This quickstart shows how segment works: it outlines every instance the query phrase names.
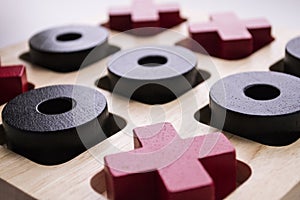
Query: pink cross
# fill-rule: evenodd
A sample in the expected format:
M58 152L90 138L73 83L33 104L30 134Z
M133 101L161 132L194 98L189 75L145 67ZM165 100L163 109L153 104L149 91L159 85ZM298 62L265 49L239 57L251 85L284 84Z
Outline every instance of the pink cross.
M134 144L136 149L132 151L105 156L105 162L106 184L108 197L115 200L124 199L128 199L133 200L137 199L150 200L156 199L161 200L169 199L176 200L189 199L187 200L210 199L222 199L235 189L236 185L236 166L235 149L224 135L220 133L215 133L181 140L176 131L170 123L161 123L148 126L135 128L134 130L135 138Z
M26 92L31 86L28 84L26 76L26 69L24 65L16 65L12 66L4 66L0 67L0 105L5 103L21 93Z
M109 10L109 27L114 30L120 31L124 31L136 28L151 27L157 27L170 28L179 24L185 20L180 17L180 10L178 5L174 3L161 5L155 5L152 0L133 0L132 5L128 7L114 7Z
M273 41L274 39L271 35L271 26L267 20L262 18L257 19L243 20L238 19L234 13L219 13L211 15L210 22L206 23L202 23L192 24L189 26L189 30L191 37L201 45L209 54L213 56L218 57L225 59L238 59L243 58L250 55L250 54Z

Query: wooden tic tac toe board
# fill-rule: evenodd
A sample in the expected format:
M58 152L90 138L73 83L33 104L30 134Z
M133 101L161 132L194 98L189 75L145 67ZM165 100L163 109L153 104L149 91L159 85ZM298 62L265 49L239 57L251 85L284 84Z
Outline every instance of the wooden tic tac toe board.
M101 78L107 75L106 65L109 57L103 59L76 72L60 73L39 67L19 59L20 55L29 50L27 41L0 50L2 64L6 65L22 63L27 66L27 76L29 81L34 84L36 88L57 84L77 84L87 86L98 90L106 96L109 112L125 119L127 125L114 135L65 163L51 166L41 165L31 161L5 148L3 130L0 135L0 186L0 199L106 199L103 156L122 151L127 151L133 149L132 130L137 127L166 121L171 122L182 138L192 137L219 131L208 125L201 123L194 118L195 113L209 104L209 89L213 82L222 77L241 72L254 71L270 71L269 67L284 57L285 45L291 39L297 36L300 32L292 32L272 26L272 33L275 40L271 43L248 57L237 60L225 60L196 53L198 60L197 67L210 73L209 78L178 98L168 103L155 105L144 104L115 94L97 87L95 83ZM265 145L225 132L224 133L236 149L237 158L239 161L237 179L238 187L226 199L300 199L300 176L298 172L300 165L300 140L289 145L277 147ZM139 37L127 34L118 35L118 32L110 31L109 43L120 47L122 50L143 45L172 45L188 36L187 29L187 23L183 23L171 29L178 32L166 31L151 37ZM204 16L199 16L198 21L205 20Z

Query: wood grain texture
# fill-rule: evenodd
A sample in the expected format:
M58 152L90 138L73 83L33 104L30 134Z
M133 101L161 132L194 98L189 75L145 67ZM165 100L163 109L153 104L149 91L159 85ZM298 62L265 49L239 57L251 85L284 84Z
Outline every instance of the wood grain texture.
M32 198L43 199L105 199L104 175L98 174L104 167L103 156L110 154L133 149L132 129L136 127L166 121L171 122L183 138L191 137L216 132L217 130L199 122L194 119L195 112L208 104L208 94L210 86L221 77L239 72L250 71L268 71L271 65L283 58L285 45L288 41L299 33L273 29L273 34L276 39L269 45L263 48L247 58L235 61L227 61L198 54L198 67L212 73L210 78L170 103L159 105L148 105L127 99L96 87L95 81L107 74L106 68L107 58L77 72L63 74L55 72L24 62L17 57L29 49L26 42L0 50L2 63L8 64L24 63L27 67L28 80L39 87L56 84L78 84L92 87L102 92L107 99L109 111L126 119L128 125L116 134L66 163L54 166L45 166L39 165L14 153L2 146L0 148L0 171L1 185L6 187L13 186L15 195L26 193ZM225 133L235 147L238 159L246 163L251 167L252 173L249 179L235 190L227 199L298 199L300 194L299 186L300 178L298 172L300 165L300 140L288 146L278 147L273 147L260 144L240 137ZM132 47L149 44L171 45L187 36L187 24L182 24L174 29L184 35L171 31L167 31L150 38L141 38L128 35L119 35L113 32L109 42L125 49ZM9 194L9 190L2 189L0 196ZM93 189L96 183L97 191ZM95 180L96 173L99 179Z

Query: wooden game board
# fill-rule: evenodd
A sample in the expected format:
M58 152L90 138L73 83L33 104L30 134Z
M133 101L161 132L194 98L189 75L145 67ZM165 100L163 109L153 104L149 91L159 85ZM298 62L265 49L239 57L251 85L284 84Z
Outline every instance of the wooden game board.
M59 73L35 66L19 59L20 55L28 50L27 42L8 47L0 50L2 63L6 65L20 63L24 63L27 67L28 80L35 84L36 88L56 84L79 84L94 88L102 92L107 99L109 111L114 114L123 117L127 122L126 127L111 137L66 163L52 166L39 165L5 148L5 145L0 146L0 199L105 199L105 183L103 169L103 157L119 150L125 151L133 149L132 129L139 126L165 121L171 122L183 138L211 133L218 130L195 120L194 115L197 111L208 104L208 96L209 88L218 78L244 71L268 71L271 65L283 58L286 43L299 33L282 30L273 27L273 34L275 41L252 55L244 59L233 61L211 58L211 61L219 74L215 74L215 69L211 68L210 58L197 53L198 61L198 67L211 73L210 78L170 103L159 105L149 105L140 103L136 101L129 101L124 97L113 95L108 91L98 88L94 83L101 77L106 76L106 58L77 72L67 73ZM226 198L231 199L300 199L300 176L298 172L300 165L300 144L299 140L290 145L279 147L268 146L227 133L225 133L235 147L238 159L248 165L251 169L251 176ZM167 31L152 37L138 37L127 35L117 36L110 38L110 43L125 49L135 46L147 44L172 45L187 36L186 23L173 28L184 35L176 34ZM238 181L243 182L249 171L245 168L239 168ZM3 132L1 132L1 144L5 143L3 139ZM112 31L112 35L117 33Z

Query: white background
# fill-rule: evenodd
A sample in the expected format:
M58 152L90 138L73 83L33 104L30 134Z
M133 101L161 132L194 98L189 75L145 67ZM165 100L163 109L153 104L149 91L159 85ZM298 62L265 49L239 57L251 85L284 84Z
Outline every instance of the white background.
M114 5L128 5L130 0L68 0L0 0L0 48L23 41L27 41L33 34L44 29L58 25L82 23L97 24L104 22L107 18L107 8ZM178 2L181 6L183 15L188 17L190 13L203 15L218 11L235 11L240 18L254 17L265 17L270 21L272 25L282 28L300 30L300 0L250 0L246 1L228 0L164 0L160 1L156 0L157 3L166 2ZM191 21L198 21L194 17Z

